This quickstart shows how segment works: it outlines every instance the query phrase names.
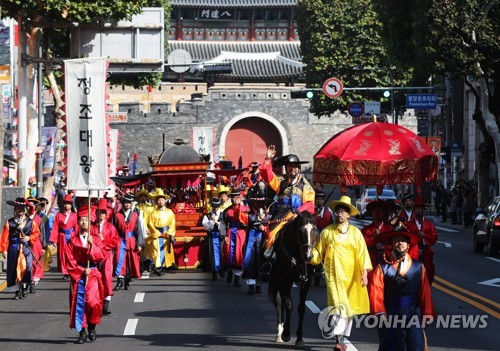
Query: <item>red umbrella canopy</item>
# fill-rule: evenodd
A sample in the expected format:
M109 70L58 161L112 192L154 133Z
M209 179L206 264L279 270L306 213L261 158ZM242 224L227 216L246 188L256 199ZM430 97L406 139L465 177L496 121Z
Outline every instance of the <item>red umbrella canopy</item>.
M344 186L359 185L378 185L411 183L420 184L425 181L435 180L437 173L438 158L432 150L411 130L395 124L373 122L351 127L337 134L321 147L314 157L313 180L320 183L339 184Z

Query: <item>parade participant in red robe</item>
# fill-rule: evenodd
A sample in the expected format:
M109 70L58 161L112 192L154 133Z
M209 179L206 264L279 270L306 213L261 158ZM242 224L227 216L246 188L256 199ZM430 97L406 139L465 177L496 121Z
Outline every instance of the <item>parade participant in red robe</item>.
M126 290L130 290L130 283L131 279L140 277L140 253L145 244L143 229L139 220L140 211L132 208L135 197L131 194L127 194L122 199L122 209L115 215L114 224L118 232L120 240L120 244L115 256L115 274L118 278L114 289L118 290L122 288Z
M33 246L39 239L40 231L38 226L27 214L28 202L23 198L19 197L14 201L7 200L8 205L14 206L14 217L9 219L5 224L0 239L0 251L3 257L7 259L7 286L12 287L15 292L14 300L17 300L26 297L26 290L28 285L32 283L33 255Z
M368 204L366 208L367 213L372 216L373 222L363 227L361 231L365 240L371 260L372 267L376 267L382 261L384 250L384 244L376 241L379 234L393 230L393 226L385 221L390 208L390 204L382 200L376 200ZM368 281L370 282L373 276L374 272L373 270L368 273Z
M38 240L33 243L32 251L34 256L33 261L33 272L32 276L33 280L30 285L29 289L30 293L35 293L36 289L35 285L44 277L44 268L42 262L44 252L45 242L45 233L44 229L45 225L42 220L42 217L38 213L37 209L40 202L37 198L31 196L27 198L28 204L29 202L28 213L29 217L35 222L40 230L40 235Z
M243 184L248 188L252 187L260 181L262 180L262 176L261 176L259 168L260 164L257 162L252 162L248 167L249 171L245 175L243 180Z
M323 191L316 191L315 194L315 208L314 217L316 221L316 225L318 230L318 234L325 228L329 225L334 223L334 216L333 212L329 207L325 205L326 195Z
M416 198L414 205L415 218L411 222L407 223L408 230L420 236L422 240L419 245L410 251L412 258L420 260L424 264L427 274L429 284L432 284L435 274L435 267L433 259L434 257L434 252L431 247L437 242L438 238L436 229L433 222L424 218L424 209L425 205L421 196Z
M107 199L101 198L97 209L98 213L98 233L99 237L103 243L106 254L100 266L100 270L102 277L105 298L103 308L103 314L110 314L109 303L113 294L113 260L114 256L113 252L119 248L120 244L120 239L117 231L113 224L107 221L110 208Z
M405 224L413 220L414 218L413 203L414 203L413 199L413 195L412 195L408 193L403 196L402 200L403 206L400 213L400 221L401 221Z
M73 204L73 200L72 196L68 194L63 199L63 208L56 215L50 236L50 241L57 244L57 271L63 273L63 279L68 279L69 275L66 266L65 257L64 253L66 244L74 232L77 226L77 215L72 210Z
M97 267L100 262L102 262L106 255L104 245L98 235L98 230L96 226L89 224L96 219L92 207L89 215L89 208L86 204L78 210L78 225L76 230L66 245L64 254L67 270L71 278L70 297L70 328L74 328L80 333L76 343L83 344L88 340L92 342L96 340L96 325L100 324L104 297L104 288L102 282L102 277ZM88 327L88 335L85 329Z
M225 236L223 261L225 265L229 270L226 279L226 281L230 284L233 274L235 275L234 284L235 287L241 287L240 280L241 270L243 266L244 258L244 246L246 238L246 229L248 225L248 216L249 208L243 203L243 199L240 193L236 191L231 192L232 205L225 210L222 215L222 219L220 227L221 235Z
M326 198L326 194L321 191L315 191L315 206L314 217L316 222L318 237L321 231L328 226L334 223L335 217L332 210L329 207L325 205ZM313 286L319 286L323 275L322 265L318 265L315 269L314 282Z
M379 351L394 351L398 350L417 351L426 350L426 341L424 333L424 326L435 317L435 313L430 288L425 269L421 262L412 259L408 252L410 246L416 246L421 241L420 237L408 231L400 226L399 230L382 233L377 238L379 242L384 243L389 242L393 248L390 253L384 253L384 260L376 268L369 286L371 309L371 313L379 316L380 320L379 339Z

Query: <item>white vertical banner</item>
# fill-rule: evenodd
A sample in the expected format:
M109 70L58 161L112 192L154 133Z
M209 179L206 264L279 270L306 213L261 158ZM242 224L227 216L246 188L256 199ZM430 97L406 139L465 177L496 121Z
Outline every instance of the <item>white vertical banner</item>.
M193 149L201 155L206 155L210 154L212 160L214 159L213 150L213 127L193 127Z
M65 98L67 133L67 151L68 155L67 176L67 188L74 190L103 190L108 188L108 165L106 151L106 115L105 86L107 70L107 63L106 58L84 58L86 59L64 60L65 83Z

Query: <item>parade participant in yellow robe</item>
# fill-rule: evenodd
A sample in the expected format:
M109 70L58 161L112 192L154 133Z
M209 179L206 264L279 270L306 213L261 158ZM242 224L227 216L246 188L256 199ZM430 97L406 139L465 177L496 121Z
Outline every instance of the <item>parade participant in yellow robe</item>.
M148 216L146 223L149 233L146 242L147 257L152 260L153 272L158 275L162 275L164 269L169 267L175 264L175 260L173 244L175 235L175 216L172 210L168 209L166 206L169 196L163 193L162 189L158 188L150 196L156 203L156 207Z
M359 229L349 223L349 218L359 212L351 203L351 199L347 196L342 196L340 200L332 201L328 204L335 214L335 222L323 229L313 251L313 258L310 263L316 265L323 262L324 266L329 313L340 316L345 323L345 327L334 331L336 344L335 349L346 350L344 335L349 337L352 326L352 316L362 314L367 314L371 311L367 288L368 283L367 274L372 268L369 254L362 234Z
M146 221L150 213L155 209L155 205L151 204L149 201L150 195L148 191L144 189L140 189L139 191L135 193L135 198L137 202L134 207L140 211L140 216L139 221L146 239L149 233L149 231L146 225ZM150 266L149 261L146 250L141 250L140 255L141 256L142 268L148 270Z
M143 216L145 222L147 218L151 212L155 209L155 205L154 205L149 202L148 201L150 193L144 189L142 189L135 193L135 198L137 202L135 205L136 208L140 210Z
M219 211L222 212L233 204L229 196L231 194L231 190L232 189L227 186L220 184L217 188L218 195L222 202L222 204L219 208Z

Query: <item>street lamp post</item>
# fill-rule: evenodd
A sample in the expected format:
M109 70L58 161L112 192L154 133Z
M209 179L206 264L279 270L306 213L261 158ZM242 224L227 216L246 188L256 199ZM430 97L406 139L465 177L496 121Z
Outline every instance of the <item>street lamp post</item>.
M391 103L391 115L393 124L398 124L397 115L394 110L394 80L393 71L389 69L386 68L385 70L389 72L390 78L390 83Z

